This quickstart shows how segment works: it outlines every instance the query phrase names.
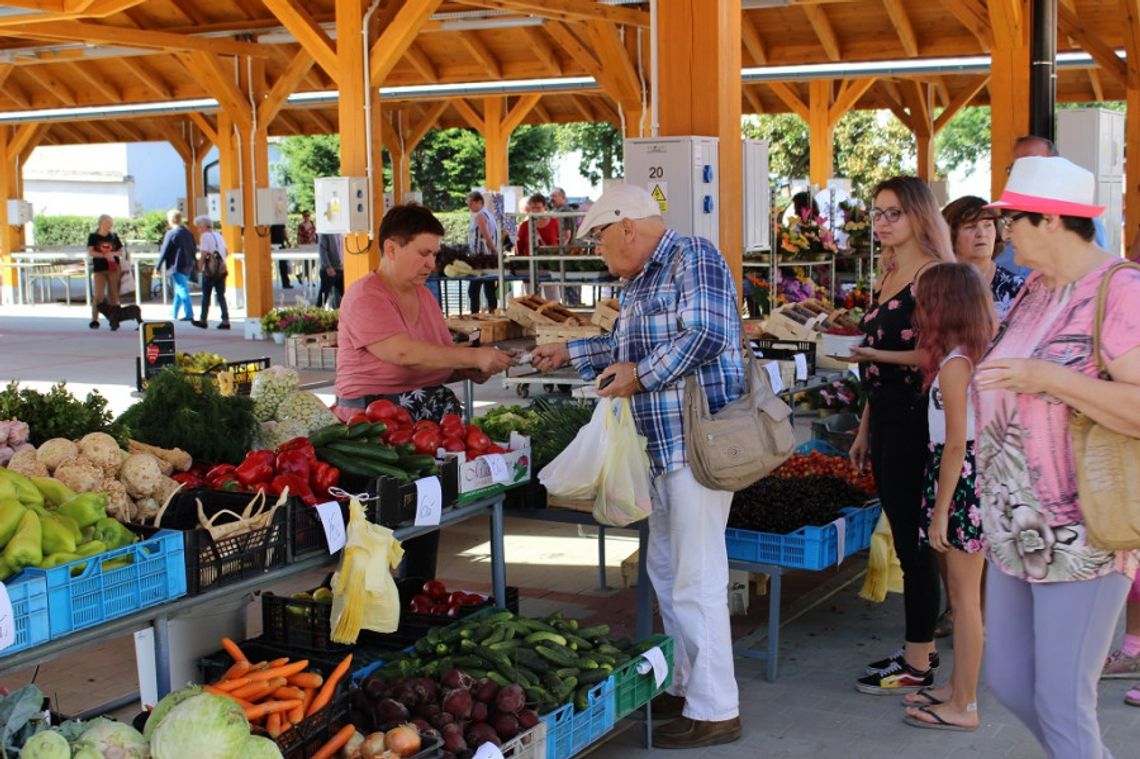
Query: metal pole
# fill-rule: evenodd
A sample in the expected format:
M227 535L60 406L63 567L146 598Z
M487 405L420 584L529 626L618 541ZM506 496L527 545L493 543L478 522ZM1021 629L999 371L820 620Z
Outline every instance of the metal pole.
M1056 68L1057 0L1033 0L1031 12L1031 50L1030 93L1030 134L1052 140L1054 139L1054 118L1056 87Z

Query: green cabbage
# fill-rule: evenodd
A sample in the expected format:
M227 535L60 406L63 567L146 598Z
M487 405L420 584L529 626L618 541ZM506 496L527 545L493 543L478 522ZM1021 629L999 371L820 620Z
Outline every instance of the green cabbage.
M71 751L67 740L60 734L49 730L35 734L26 741L19 754L20 759L70 759Z
M148 742L157 726L171 709L183 701L202 692L199 685L191 685L180 690L171 692L160 700L148 718L143 731L144 737Z
M259 736L250 736L245 742L242 747L241 754L242 759L283 759L283 755L275 742L265 737Z
M73 747L77 752L83 749L90 749L106 759L148 759L150 754L148 744L143 735L129 725L105 718L99 718L90 722L85 730Z
M205 693L201 693L183 701L170 710L154 731L150 743L152 759L244 759L244 744L250 733L249 724L241 707L231 698Z

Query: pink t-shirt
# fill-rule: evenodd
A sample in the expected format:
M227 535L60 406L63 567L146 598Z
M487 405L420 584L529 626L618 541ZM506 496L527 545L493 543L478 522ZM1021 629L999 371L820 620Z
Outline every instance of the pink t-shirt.
M989 557L1008 574L1030 582L1061 582L1093 579L1119 571L1133 578L1140 562L1140 552L1107 551L1088 545L1077 491L1076 474L1069 433L1070 407L1051 396L1019 394L1003 390L975 391L978 487ZM1091 347L1097 290L1110 261L1071 284L1053 290L1047 287L1040 273L1032 274L1000 329L986 360L1001 358L1033 358L1056 362L1089 376L1098 375ZM1102 339L1102 353L1106 364L1140 345L1140 271L1125 270L1114 273L1108 292Z
M450 347L452 340L438 303L426 287L417 288L419 303L419 319L412 325L400 310L396 296L376 274L372 273L351 285L343 298L339 313L336 395L342 398L353 399L369 395L400 393L419 388L443 384L451 374L451 370L431 371L417 371L381 360L366 348L402 332L415 339Z

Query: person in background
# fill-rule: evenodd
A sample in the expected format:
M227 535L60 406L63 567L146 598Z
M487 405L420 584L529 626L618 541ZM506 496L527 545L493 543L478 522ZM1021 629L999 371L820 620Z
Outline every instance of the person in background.
M193 311L189 288L189 280L196 270L196 245L193 234L184 226L181 211L172 208L167 214L168 229L161 244L160 255L155 265L156 270L164 268L169 272L173 283L173 318L182 321L193 321ZM180 313L186 314L180 317Z
M967 263L942 263L926 268L916 286L914 323L919 333L918 348L926 354L922 372L929 392L928 412L929 442L919 539L945 557L950 581L948 587L957 616L953 628L954 666L949 684L941 688L928 688L906 697L908 725L924 728L973 731L978 727L977 692L983 645L981 584L984 561L980 513L976 489L974 412L969 387L974 368L988 349L997 322L988 287L975 267Z
M468 248L472 256L493 256L497 258L500 248L500 232L493 214L486 207L483 195L478 191L471 191L467 197L467 204L471 213L471 219L468 231ZM491 280L483 281L474 280L470 282L468 289L471 313L480 312L481 304L480 290L485 294L489 312L497 309L496 282Z
M792 195L792 201L785 211L782 222L786 225L797 219L801 220L816 219L820 217L820 209L817 203L807 191L802 191Z
M638 432L646 437L650 465L652 507L647 564L666 632L675 639L675 675L669 691L653 701L653 715L677 719L653 731L653 745L658 748L698 748L736 741L742 734L726 590L730 578L724 534L733 493L706 488L694 478L683 428L684 384L693 375L705 390L712 414L742 395L745 383L737 289L722 254L706 239L682 236L666 226L658 205L645 188L621 183L610 188L586 214L577 234L591 238L611 273L627 281L622 293L622 317L614 332L599 337L541 345L531 351L536 370L549 371L571 362L583 378L613 378L597 392L603 398L629 398Z
M878 487L883 510L889 520L894 546L904 574L905 645L886 658L868 664L865 675L855 683L858 691L876 696L913 692L933 684L934 671L940 664L933 641L940 603L940 583L934 550L920 543L919 534L928 438L927 397L920 368L925 362L925 352L919 350L913 316L915 308L915 284L921 272L933 264L953 261L948 229L929 186L916 177L898 176L880 183L873 192L872 215L888 269L873 293L872 306L859 325L867 336L863 347L853 348L868 395L857 436L849 452L852 463L862 472L870 466Z
M118 330L119 322L116 314L119 304L119 297L123 244L117 234L112 230L113 220L110 215L104 214L98 217L96 230L89 235L87 242L87 253L91 258L92 280L92 310L89 328L98 330L100 309L105 299L110 301L109 308L104 306L112 331Z
M532 228L538 231L533 243L535 248L542 246L557 246L559 242L559 225L556 218L546 216L526 219L519 227L516 249L516 255L523 256L528 256L532 254L531 245L531 232ZM539 192L530 196L527 201L526 210L527 214L547 214L546 198Z
M221 311L221 320L217 328L221 330L229 330L228 307L225 295L226 280L228 273L226 244L222 235L213 229L213 223L208 216L202 215L193 219L199 233L199 256L198 267L201 274L202 299L199 320L191 323L202 330L208 328L208 316L212 292Z
M1059 153L1054 143L1047 138L1033 135L1025 135L1016 140L1012 154L1011 162L1005 169L1007 176L1011 173L1014 162L1024 157L1058 157ZM995 260L998 266L1006 269L1024 281L1033 270L1015 260L1015 253L1013 245L1007 242ZM1102 222L1098 218L1093 219L1095 244L1103 249L1107 249L1107 234Z
M1091 173L1061 157L1025 157L1015 163L1001 198L992 205L1002 211L1006 238L1016 246L1017 261L1034 269L975 375L978 488L987 549L985 673L992 693L1027 726L1050 757L1111 757L1103 743L1097 717L1097 684L1140 559L1137 552L1104 550L1088 542L1078 485L1069 421L1078 413L1112 430L1134 436L1140 433L1140 271L1117 271L1108 283L1105 314L1100 331L1101 357L1109 376L1103 378L1092 350L1097 294L1109 267L1121 260L1095 245L1093 220L1104 208L1094 205L1095 179Z
M319 234L318 241L320 288L317 298L316 304L319 308L327 302L331 308L337 308L344 294L343 245L343 237L338 234Z
M317 244L317 234L315 225L311 219L311 214L309 210L304 210L300 213L302 218L298 225L296 232L297 246Z
M559 229L559 244L564 247L568 247L573 239L577 228L576 219L572 217L563 217L558 219ZM569 205L564 189L556 187L551 190L551 210L558 213L571 213L577 209ZM565 286L563 290L564 298L564 304L571 307L581 306L581 286Z
M1126 607L1125 633L1120 647L1113 650L1107 658L1101 673L1101 679L1132 679L1140 677L1140 574L1137 574L1129 590ZM1133 685L1125 695L1125 704L1140 707L1140 682Z
M1002 252L1002 243L998 231L999 213L993 209L987 209L985 200L976 196L963 196L945 206L941 212L949 226L955 256L960 262L973 264L990 287L996 312L999 320L1004 319L1017 295L1024 284L1024 279L997 265L993 259Z
M282 224L276 224L269 227L271 249L283 250L288 248L289 244L286 227ZM294 289L290 279L290 274L292 271L291 261L283 260L277 262L279 275L283 289Z

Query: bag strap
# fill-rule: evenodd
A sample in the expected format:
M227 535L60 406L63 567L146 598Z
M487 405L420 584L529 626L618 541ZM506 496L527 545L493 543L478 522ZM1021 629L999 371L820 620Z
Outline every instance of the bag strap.
M1094 357L1099 376L1106 378L1110 377L1108 370L1101 353L1101 337L1105 312L1107 304L1107 293L1111 277L1117 272L1126 268L1140 270L1140 265L1132 262L1124 261L1112 265L1104 275L1098 287L1093 329L1093 345Z

